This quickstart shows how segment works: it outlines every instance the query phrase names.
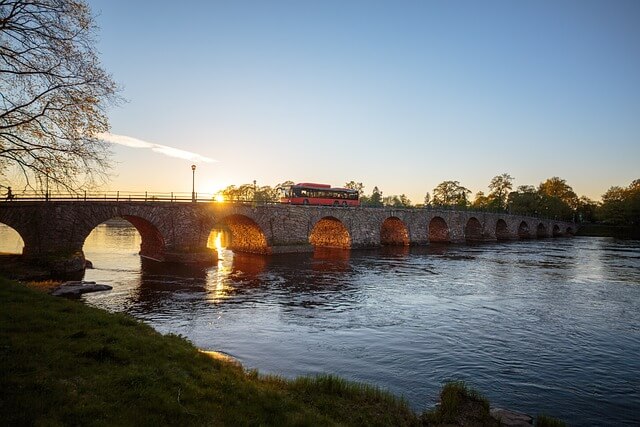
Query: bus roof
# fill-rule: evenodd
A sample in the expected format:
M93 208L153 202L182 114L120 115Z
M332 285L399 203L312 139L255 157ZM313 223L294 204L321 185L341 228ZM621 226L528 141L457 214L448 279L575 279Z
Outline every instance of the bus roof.
M293 187L313 188L320 189L328 189L347 192L359 192L356 190L347 188L339 187L331 187L331 186L327 184L309 183L298 183L292 186Z
M326 189L331 188L331 185L326 184L310 183L298 183L294 185L298 187L304 187L321 188Z

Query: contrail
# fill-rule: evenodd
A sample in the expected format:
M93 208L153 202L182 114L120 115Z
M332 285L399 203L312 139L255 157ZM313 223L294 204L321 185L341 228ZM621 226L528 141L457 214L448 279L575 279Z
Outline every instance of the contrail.
M158 153L171 157L183 159L198 162L207 162L205 163L217 162L217 160L203 156L199 154L159 144L152 143L128 136L115 134L104 132L104 133L95 134L97 138L102 140L108 142L133 148L146 148Z

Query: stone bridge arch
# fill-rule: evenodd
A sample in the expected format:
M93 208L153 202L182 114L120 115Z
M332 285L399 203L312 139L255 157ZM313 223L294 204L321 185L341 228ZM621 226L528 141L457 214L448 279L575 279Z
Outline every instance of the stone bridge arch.
M496 222L495 231L496 239L499 241L503 241L510 240L511 238L511 234L509 230L507 222L503 219L499 218Z
M267 238L262 228L256 221L247 215L236 213L221 218L212 228L213 229L222 227L228 230L230 234L230 244L228 248L236 252L241 252L259 254L270 254L271 250L268 244Z
M530 229L528 223L525 221L521 221L518 227L518 238L523 239L528 239L531 237L530 233Z
M385 219L382 224L380 232L380 244L384 246L409 246L410 242L410 236L406 225L399 217L392 216Z
M554 224L552 230L552 236L554 237L558 237L562 236L562 233L558 224Z
M539 223L536 228L536 238L544 238L548 237L547 229L544 223Z
M321 247L330 248L351 249L351 237L348 230L342 221L332 216L325 216L316 222L311 231L309 238L309 243L315 248Z
M8 234L7 238L0 247L0 253L17 254L22 254L25 246L24 239L16 229L11 226L0 221L0 227L5 229L4 233ZM14 252L12 251L15 246L16 251Z
M450 242L450 231L449 227L447 223L443 218L439 216L434 216L430 221L428 227L428 236L429 242L438 243L446 243Z
M117 210L107 209L97 209L89 213L77 227L78 250L82 249L87 238L92 231L101 224L113 219L122 218L131 224L138 232L141 238L140 250L139 254L144 257L158 261L164 261L166 252L166 231L162 232L157 220L152 214L152 212L146 209L121 209Z
M32 225L35 215L29 213L24 211L18 205L17 209L7 210L3 210L0 214L0 223L8 227L12 230L16 232L22 241L22 254L32 254L36 255L39 251L38 246L39 241L43 239L39 236L36 229Z
M466 223L464 230L464 234L466 242L481 242L483 239L483 227L481 222L475 217L470 217Z

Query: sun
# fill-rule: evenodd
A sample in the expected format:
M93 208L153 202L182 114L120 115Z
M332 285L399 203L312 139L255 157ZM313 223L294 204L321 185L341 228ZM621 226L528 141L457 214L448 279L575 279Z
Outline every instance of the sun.
M225 201L225 199L223 195L219 193L217 194L216 194L214 198L216 202L221 203Z

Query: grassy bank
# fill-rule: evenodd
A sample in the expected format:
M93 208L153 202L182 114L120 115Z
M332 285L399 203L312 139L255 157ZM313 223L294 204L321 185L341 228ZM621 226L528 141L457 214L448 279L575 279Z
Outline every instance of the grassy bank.
M203 354L186 340L176 336L164 336L126 315L108 313L78 302L51 297L40 291L0 278L0 364L2 368L0 379L0 417L5 425L29 424L160 425L247 425L251 424L284 425L417 425L419 420L406 404L389 394L372 387L347 382L336 377L303 378L291 381L244 372L241 367Z

